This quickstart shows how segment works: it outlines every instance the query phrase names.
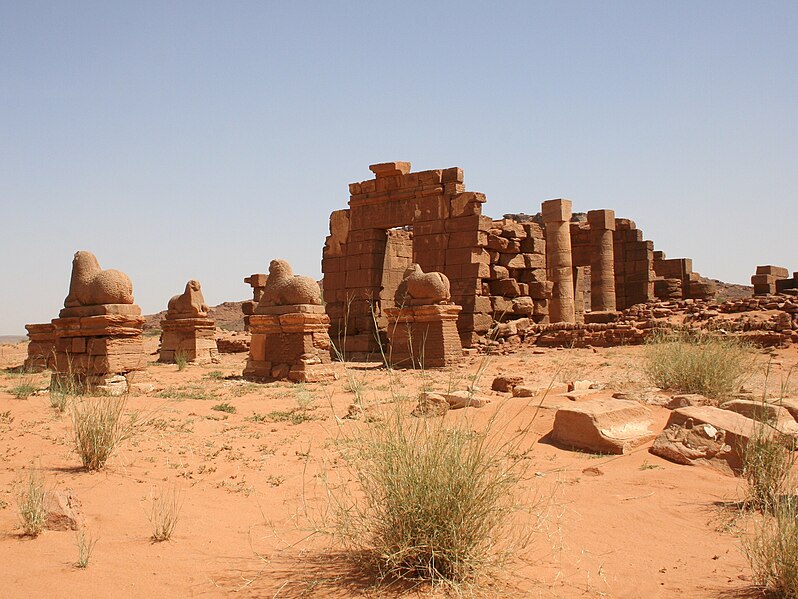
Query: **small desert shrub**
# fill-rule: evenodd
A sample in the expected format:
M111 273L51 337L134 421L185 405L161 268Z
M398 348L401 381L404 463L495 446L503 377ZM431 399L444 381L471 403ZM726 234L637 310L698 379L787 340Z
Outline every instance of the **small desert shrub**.
M798 497L791 496L784 501L779 502L773 509L772 515L765 514L755 517L752 532L743 539L743 548L752 569L754 582L770 597L793 599L798 597Z
M170 490L162 490L156 496L154 493L150 495L150 509L148 515L153 530L151 538L153 542L162 542L170 539L176 526L181 506L180 497L174 488Z
M44 479L39 469L32 464L29 467L27 479L16 489L16 497L19 515L25 535L36 537L44 530L47 514L45 506L46 492Z
M177 366L178 371L184 370L188 364L189 360L188 359L188 355L183 351L175 351L175 362Z
M211 407L212 410L228 413L236 413L236 407L228 402L222 402Z
M77 532L76 544L78 549L78 558L74 566L80 569L85 569L88 565L96 542L83 526Z
M755 364L754 354L746 343L732 337L722 337L702 332L682 331L683 332L654 333L647 343L645 354L644 371L654 384L662 388L677 390L687 393L697 393L712 398L720 398L725 397L738 390L751 371Z
M52 378L49 390L49 398L51 407L62 414L66 409L69 399L85 394L85 387L76 375L69 373L64 373Z
M19 384L11 387L10 392L15 398L20 399L26 399L37 391L36 387L33 383L29 381L24 382Z
M76 450L82 461L84 467L89 470L101 469L119 445L133 434L139 423L139 415L135 412L125 419L126 398L122 397L101 397L71 402L71 416Z
M316 419L316 417L306 410L300 408L297 408L285 411L273 411L267 414L268 418L275 422L291 422L291 424L296 425L300 424L304 422Z
M790 442L780 433L764 422L758 422L750 439L743 450L743 475L748 485L747 499L750 507L763 512L773 511L793 489L791 473L795 460L795 452L787 447L795 443Z
M427 420L408 417L398 405L393 412L343 439L343 454L362 491L362 499L354 499L350 489L332 493L337 532L347 548L372 556L383 577L414 578L455 585L473 580L485 567L497 562L504 553L497 548L497 538L507 538L509 516L518 508L517 485L524 476L528 462L518 449L527 427L503 441L491 434L491 425L480 432L474 432L467 418L452 426L444 419Z

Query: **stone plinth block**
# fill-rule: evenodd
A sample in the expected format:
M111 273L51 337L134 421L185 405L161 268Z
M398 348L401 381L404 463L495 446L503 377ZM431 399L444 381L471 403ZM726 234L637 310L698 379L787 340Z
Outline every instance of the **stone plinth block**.
M215 322L207 318L186 318L182 319L167 319L161 321L162 331L159 362L170 363L176 363L177 357L181 355L189 362L204 364L209 363L219 363L219 355L215 335L216 331Z
M52 322L55 340L55 351L52 365L54 372L53 379L71 378L73 383L86 387L101 387L117 376L144 369L147 362L143 347L142 328L145 320L142 316L107 313L112 309L106 309L104 314L80 317L76 316L54 319Z
M370 165L369 168L378 178L390 176L403 175L410 173L411 167L411 162L396 161L396 162L379 163Z
M42 324L29 324L25 325L28 335L29 340L27 357L24 363L24 367L26 371L37 372L48 368L54 359L55 353L55 339L54 328L51 323L46 323Z
M756 275L771 275L777 278L781 279L789 277L789 272L787 268L771 265L759 265L756 269Z
M652 422L649 410L644 406L634 401L614 399L596 399L561 408L556 413L551 437L553 441L572 447L599 453L623 454L636 447L653 439L656 435L650 429Z
M250 316L250 353L243 375L247 380L262 381L287 379L299 382L315 382L334 378L334 374L329 365L331 361L331 347L329 335L330 320L323 306L306 304L267 307L261 305L257 314Z
M613 210L592 210L587 212L587 219L591 229L597 229L614 231L616 227L615 222L615 214Z
M408 306L397 308L388 308L384 310L388 318L389 360L392 365L409 368L436 368L450 366L459 362L463 355L461 342L457 327L457 319L463 307L453 304L435 304L437 305Z
M571 200L565 199L550 199L552 200L547 200L542 203L542 215L545 223L554 222L565 222L570 221L572 214L572 204Z

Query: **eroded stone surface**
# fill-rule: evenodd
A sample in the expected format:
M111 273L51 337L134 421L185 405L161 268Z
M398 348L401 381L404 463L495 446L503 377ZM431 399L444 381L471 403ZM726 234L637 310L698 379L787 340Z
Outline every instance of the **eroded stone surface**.
M561 407L556 413L551 437L553 441L564 445L598 453L622 454L653 439L656 435L649 429L652 423L649 410L645 407L633 401L612 399L596 399Z
M124 273L115 269L102 270L95 255L87 251L78 251L73 257L72 270L69 292L64 302L65 308L84 306L93 306L105 304L133 304L132 284L128 276Z

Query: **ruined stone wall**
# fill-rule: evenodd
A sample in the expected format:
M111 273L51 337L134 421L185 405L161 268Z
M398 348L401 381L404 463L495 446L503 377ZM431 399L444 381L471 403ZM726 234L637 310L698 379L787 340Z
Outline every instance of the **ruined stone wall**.
M326 240L322 262L324 298L331 321L331 338L346 356L355 357L378 353L385 338L374 322L381 319L380 311L386 285L392 285L398 268L385 270L386 263L395 264L386 255L391 253L388 230L412 227L412 260L420 265L425 272L436 271L445 273L451 284L452 301L464 307L457 322L463 345L470 347L478 333L486 331L492 319L488 313L479 312L476 298L482 294L482 278L489 275L489 257L485 248L491 220L481 216L481 204L486 200L483 194L465 191L462 169L456 167L411 173L409 163L395 162L371 165L375 178L350 185L349 209L333 212L330 218L330 235Z
M656 277L653 267L653 241L647 241L643 239L643 233L630 219L616 218L616 230L613 237L615 274L616 304L618 310L622 310L637 304L654 300L654 281Z
M493 221L487 236L487 248L490 260L489 276L483 282L482 296L483 310L489 312L493 319L501 322L515 318L528 317L534 322L542 322L548 318L548 301L551 296L552 287L546 276L546 244L542 227L535 222L519 223L511 219L506 218L502 220Z
M534 324L556 322L601 324L603 315L655 300L655 280L661 295L667 299L712 297L714 289L710 283L700 281L689 260L665 260L664 254L655 255L653 242L644 240L642 231L629 219L617 218L611 209L572 214L570 199L546 200L539 215L507 215L496 221L482 215L483 194L465 191L462 170L458 167L410 173L410 163L392 162L369 166L376 178L350 184L349 208L332 212L322 260L324 298L331 321L331 338L347 359L377 355L386 342L387 310L395 307L394 294L405 268L415 261L425 272L440 271L450 279L452 302L463 308L456 323L464 348L483 340L496 323L527 319Z

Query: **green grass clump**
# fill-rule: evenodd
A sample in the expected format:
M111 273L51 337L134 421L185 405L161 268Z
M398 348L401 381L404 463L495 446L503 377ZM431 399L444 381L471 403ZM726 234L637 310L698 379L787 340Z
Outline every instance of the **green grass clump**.
M14 386L10 388L10 392L15 398L20 399L26 399L35 393L37 389L35 385L30 382L24 382Z
M228 413L236 413L236 407L228 402L222 402L211 407L212 410Z
M755 363L754 353L747 344L733 337L723 337L702 332L689 331L654 333L647 342L645 349L644 371L653 383L659 387L689 393L695 393L716 399L726 397L739 390L745 379L749 377Z
M175 352L175 362L177 366L178 371L183 371L189 363L188 356L184 351L180 350Z

